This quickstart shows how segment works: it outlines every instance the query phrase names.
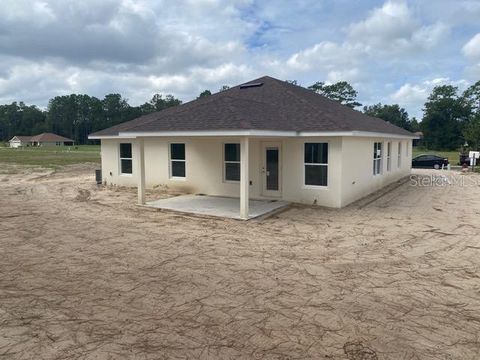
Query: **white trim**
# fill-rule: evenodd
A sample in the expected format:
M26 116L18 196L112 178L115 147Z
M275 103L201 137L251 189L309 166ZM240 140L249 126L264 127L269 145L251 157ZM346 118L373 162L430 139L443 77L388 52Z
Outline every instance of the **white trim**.
M262 196L269 198L278 198L282 196L282 191L283 183L282 178L283 168L283 164L282 141L262 141L261 144L261 159L262 169L261 174L262 184L262 188L261 190ZM277 149L278 153L278 190L267 190L267 164L266 153L268 149Z
M145 189L146 185L145 178L145 163L144 140L140 138L134 142L134 148L137 156L136 167L136 171L138 175L137 178L137 189L138 205L145 205Z
M249 156L249 137L245 137L241 139L240 148L241 153L240 156L241 162L240 175L240 217L243 219L249 219Z
M132 176L133 174L133 144L131 143L125 142L121 142L119 143L118 144L118 148L119 168L119 175L122 176ZM131 157L129 158L122 158L121 155L121 145L123 144L129 144L130 146ZM124 173L122 167L122 160L130 160L131 162L131 172L129 173Z
M121 135L117 135L99 136L90 136L89 134L88 139L95 140L111 139L115 139L128 140L128 139L132 140L136 138L138 136L129 136L131 137Z
M330 142L326 141L316 142L312 140L302 142L303 147L302 156L302 170L303 175L302 184L302 189L319 189L328 190L330 182L329 175L330 152ZM305 143L315 143L320 144L327 143L327 163L305 163ZM306 166L326 166L327 170L327 185L318 185L306 184Z
M186 179L187 170L186 165L186 156L187 158L186 149L186 144L184 141L183 143L179 142L169 142L168 145L169 163L168 161L169 171L169 179L172 180L176 180L185 181ZM185 159L172 159L171 148L172 143L173 144L179 144L184 145L184 151ZM182 162L184 163L185 171L185 176L173 176L172 173L173 168L172 166L172 162Z
M402 164L402 142L400 141L398 142L397 153L397 168L401 168Z
M369 137L386 138L409 139L413 139L418 137L413 135L411 136L386 133L377 132L359 131L347 131L345 132L299 132L297 135L303 137L308 136L315 137L320 136L318 137L328 136L335 137L339 136L352 137Z
M378 132L358 131L347 131L315 132L283 131L257 130L201 130L197 131L170 131L148 132L119 132L119 135L95 136L89 136L88 139L112 139L123 138L150 137L207 137L228 136L237 137L235 136L266 137L339 137L343 136L352 137L370 137L385 138L408 139L419 139L419 137L414 135L402 135Z
M391 157L392 143L393 142L390 141L386 142L386 172L390 172L391 170Z
M219 136L231 136L235 137L244 136L287 136L285 137L297 136L298 132L294 131L281 131L259 130L199 130L197 131L171 131L149 132L120 132L119 136L135 137L137 136L160 137L180 137L185 136L189 137L204 136L210 136L214 137Z
M373 164L373 176L383 175L384 171L383 166L383 159L384 143L382 142L375 141L373 144L374 149ZM377 167L377 163L378 165L378 170ZM380 154L377 153L380 152Z
M228 144L234 144L239 146L239 156L240 158L241 150L240 148L241 146L240 142L225 142L223 143L222 144L223 159L222 165L223 163L223 177L222 182L225 183L230 183L237 184L241 181L239 180L227 180L226 177L226 164L229 163L238 163L239 165L239 170L241 167L241 157L239 161L226 161L226 157L225 146Z

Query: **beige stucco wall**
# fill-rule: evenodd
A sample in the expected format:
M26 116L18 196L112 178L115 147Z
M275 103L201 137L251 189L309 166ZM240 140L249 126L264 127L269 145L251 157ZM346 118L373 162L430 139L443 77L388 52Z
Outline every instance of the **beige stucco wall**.
M403 165L401 171L396 171L396 148L396 142L392 140L392 169L392 173L374 177L372 171L373 138L317 137L313 138L250 138L249 174L251 198L268 198L263 190L264 173L262 172L263 162L263 144L279 143L281 151L280 185L281 189L280 198L287 201L333 207L341 207L395 180L408 174L411 161L403 157ZM148 138L144 140L146 186L150 188L159 184L190 193L199 193L211 195L239 196L239 182L224 182L223 143L240 143L240 138L193 138ZM136 168L138 155L133 139L113 140L102 140L102 177L106 184L124 186L136 186L137 182ZM313 187L304 185L304 142L329 142L328 187ZM169 174L169 143L186 143L186 179L170 179ZM119 146L120 142L132 142L133 175L120 175ZM408 142L404 140L404 148ZM411 159L411 147L409 153Z
M341 181L342 185L341 198L341 205L342 207L371 193L380 189L385 186L410 174L412 153L412 141L403 139L368 138L354 137L344 137L342 149L342 166ZM373 146L374 142L382 142L382 170L380 175L373 175ZM391 141L391 164L390 171L387 171L387 143ZM400 141L402 143L400 167L398 165L398 145Z
M341 207L340 198L341 184L338 180L341 174L341 169L342 159L341 155L342 147L342 137L318 137L316 138L292 138L285 140L284 153L284 166L283 171L284 187L282 195L284 200L307 204L312 204L333 207ZM327 187L316 187L304 185L304 142L329 142L328 158Z
M223 143L240 143L239 138L171 138L167 139L161 138L150 138L144 140L145 170L146 186L150 188L159 185L165 185L172 189L176 189L191 193L201 193L211 195L239 196L239 182L225 182L223 172ZM136 186L137 182L136 165L137 157L136 148L132 145L133 157L133 175L120 175L119 150L119 143L124 142L135 142L132 140L102 140L102 178L109 184L125 186ZM185 143L186 159L186 179L171 179L169 165L169 143ZM250 197L260 197L259 176L256 172L259 166L259 159L256 155L259 151L259 142L253 138L250 142L250 179L253 183L250 187Z

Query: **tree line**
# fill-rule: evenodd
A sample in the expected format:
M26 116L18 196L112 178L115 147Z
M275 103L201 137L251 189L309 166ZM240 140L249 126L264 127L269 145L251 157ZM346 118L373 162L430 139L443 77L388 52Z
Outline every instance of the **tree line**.
M423 108L423 119L419 122L415 117L410 118L406 110L397 104L377 104L363 107L363 112L368 115L380 118L393 124L412 132L423 132L422 146L435 150L453 150L461 148L466 142L470 148L480 150L480 80L461 93L457 87L452 85L441 85L434 87ZM357 92L348 82L343 81L327 85L322 82L317 82L307 88L352 108L360 107L362 105L357 100ZM296 84L295 80L290 82Z
M108 94L102 99L83 94L72 94L68 95L55 97L49 101L46 112L34 105L28 106L22 102L16 102L6 105L0 105L0 141L7 141L17 135L33 135L45 132L52 132L72 139L78 144L85 144L89 142L88 134L147 114L181 104L180 100L171 95L162 96L156 93L151 100L139 106L131 106L126 99L119 94Z
M57 96L50 100L45 111L34 105L28 106L22 102L0 105L0 141L7 141L16 135L32 135L44 132L51 132L74 139L77 144L88 144L88 134L144 115L178 105L183 102L172 95L155 94L151 100L139 106L132 106L119 94L108 94L102 99L83 94L72 94L63 96ZM467 141L471 148L480 149L480 81L461 92L453 85L435 86L424 105L422 122L414 118L410 118L406 110L397 104L376 104L363 107L363 113L379 118L412 132L423 131L423 145L434 150L449 150L458 149ZM307 88L353 109L363 106L357 101L358 93L347 81L341 81L333 84L326 84L322 82L316 82ZM207 89L200 93L197 99L209 96L213 93ZM226 91L229 85L224 85L218 91ZM298 85L296 80L286 80L287 82Z

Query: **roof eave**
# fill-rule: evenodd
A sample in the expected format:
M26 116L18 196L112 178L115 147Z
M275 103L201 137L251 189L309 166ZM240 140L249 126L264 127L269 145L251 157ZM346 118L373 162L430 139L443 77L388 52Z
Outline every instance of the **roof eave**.
M355 137L369 137L386 138L409 139L418 139L418 136L405 134L399 134L378 132L360 131L324 131L320 132L304 131L286 131L264 130L199 130L195 131L163 131L141 132L119 132L118 135L98 135L92 134L87 137L92 140L113 139L126 139L150 137L213 137L228 136L271 137Z

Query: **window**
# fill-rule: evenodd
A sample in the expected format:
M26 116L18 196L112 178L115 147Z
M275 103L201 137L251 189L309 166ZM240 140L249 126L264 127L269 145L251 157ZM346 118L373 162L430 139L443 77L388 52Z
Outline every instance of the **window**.
M240 181L240 144L232 143L228 144L224 144L224 175L225 181Z
M399 140L398 145L398 152L397 165L399 169L401 166L401 158L402 148L402 144Z
M382 168L382 143L380 142L375 142L374 144L373 163L373 175L377 175L381 174Z
M387 145L387 171L391 171L391 142L388 142Z
M328 182L328 143L304 143L304 167L305 185L318 186L327 186Z
M170 178L186 178L186 167L185 148L185 144L177 143L171 143L170 146Z
M121 143L120 146L120 164L121 174L132 174L132 147L131 143Z

